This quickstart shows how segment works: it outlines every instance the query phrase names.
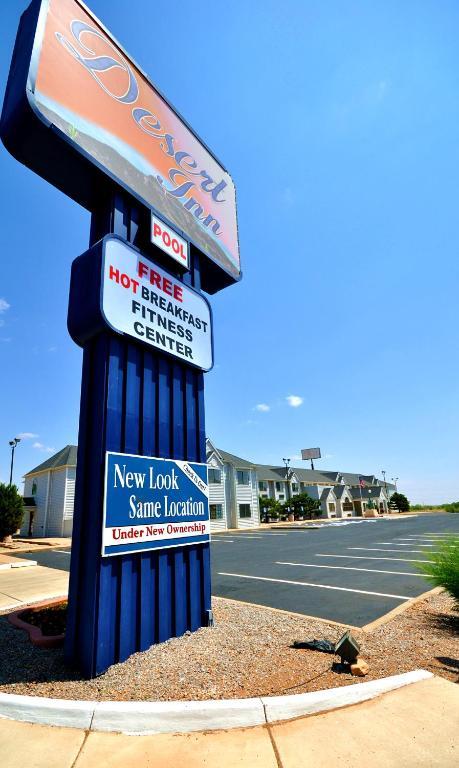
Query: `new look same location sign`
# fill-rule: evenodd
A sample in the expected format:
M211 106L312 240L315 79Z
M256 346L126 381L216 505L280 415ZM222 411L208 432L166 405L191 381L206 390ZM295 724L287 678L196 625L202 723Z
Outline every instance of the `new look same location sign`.
M105 471L104 517L102 543L102 556L109 556L202 543L210 541L210 528L207 475L207 465L177 460L136 456L119 453L107 452Z
M211 314L210 306L204 297L151 262L120 239L109 238L104 241L102 288L102 310L106 323L115 331L123 333L173 356L204 371L210 370L213 364Z

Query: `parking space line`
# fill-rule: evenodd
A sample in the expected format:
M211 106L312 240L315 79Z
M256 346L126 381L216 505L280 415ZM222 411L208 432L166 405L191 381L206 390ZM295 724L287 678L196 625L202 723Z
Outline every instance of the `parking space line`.
M268 582L295 585L312 588L326 589L336 591L340 591L360 594L404 600L409 600L413 598L410 596L406 596L362 590L335 586L288 580L234 573L222 572L218 572L218 575L229 577L253 580L264 581Z
M53 551L68 555L69 557L71 554L71 552L70 551L62 550L53 550Z
M223 538L211 538L211 542L214 543L234 543L234 540Z
M404 547L411 546L414 544L417 546L424 547L431 547L434 545L432 544L427 544L415 542L400 544L396 542L374 542L377 544L383 545Z
M417 562L427 563L431 562L428 560L415 559L399 558L393 558L370 556L353 556L349 555L329 554L317 554L314 556L323 557L345 558L352 559L380 560L389 561Z
M275 565L282 565L300 567L308 567L341 570L347 570L364 572L379 573L397 575L402 575L419 577L423 578L423 575L418 573L408 572L389 571L387 570L362 568L346 566L334 566L303 563L297 563L276 561Z
M347 549L352 551L356 550L360 551L364 551L389 552L393 552L398 553L401 551L399 550L382 549L376 548L352 547L348 547ZM409 553L423 553L423 551L421 550L404 550L404 552Z

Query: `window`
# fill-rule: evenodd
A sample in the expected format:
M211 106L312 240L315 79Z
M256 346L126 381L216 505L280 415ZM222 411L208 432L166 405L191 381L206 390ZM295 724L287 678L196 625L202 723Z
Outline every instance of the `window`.
M342 506L344 511L353 511L353 505L351 501L345 501Z
M240 504L239 507L239 518L251 518L251 508L250 504Z
M210 504L210 519L213 520L219 520L223 519L223 514L222 505L220 504Z
M242 485L249 485L250 483L250 472L247 470L237 470L237 484Z
M280 500L284 500L285 496L284 494L279 494L278 499Z
M298 492L298 484L296 483L292 483L291 486L293 494Z
M330 512L335 512L335 503L329 503L328 506Z
M222 474L220 469L210 468L209 467L208 474L208 478L209 484L221 484L222 480Z
M264 492L265 492L268 490L267 486L267 482L263 481L261 481L258 483L259 489L259 491Z
M279 492L281 491L281 484L280 482L276 482L275 485L276 487L276 491Z

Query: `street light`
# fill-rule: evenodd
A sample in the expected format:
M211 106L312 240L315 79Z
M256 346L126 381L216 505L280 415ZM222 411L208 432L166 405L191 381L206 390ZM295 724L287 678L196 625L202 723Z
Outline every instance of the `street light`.
M283 463L284 461L286 472L285 478L286 480L287 496L287 500L290 500L289 478L290 476L290 459L286 458L282 458Z
M382 476L383 474L385 492L386 498L386 505L387 503L388 497L387 492L386 473L386 471L382 470L381 469Z
M13 440L9 441L9 445L11 446L12 450L11 460L10 475L10 479L9 484L11 487L12 483L13 472L14 456L14 452L16 447L20 441L22 439L15 437Z
M394 483L395 487L395 492L399 492L397 490L397 482L399 478L400 477L395 477L397 478L391 478Z

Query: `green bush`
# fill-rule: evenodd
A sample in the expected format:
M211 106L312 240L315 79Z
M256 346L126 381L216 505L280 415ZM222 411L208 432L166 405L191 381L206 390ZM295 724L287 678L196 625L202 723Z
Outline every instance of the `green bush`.
M0 483L0 541L3 541L6 537L15 533L20 527L22 523L24 513L23 500L16 486Z
M454 502L452 503L443 505L443 508L447 511L453 513L459 513L459 502Z
M446 589L449 593L456 601L456 609L459 609L459 537L452 536L440 543L436 549L426 553L428 557L429 562L419 564L419 568L428 578L433 583Z

